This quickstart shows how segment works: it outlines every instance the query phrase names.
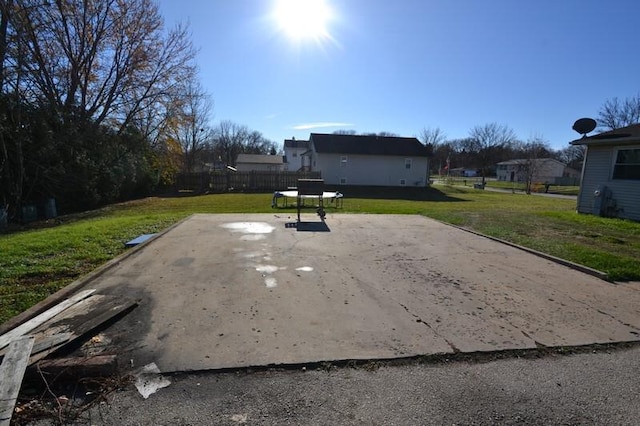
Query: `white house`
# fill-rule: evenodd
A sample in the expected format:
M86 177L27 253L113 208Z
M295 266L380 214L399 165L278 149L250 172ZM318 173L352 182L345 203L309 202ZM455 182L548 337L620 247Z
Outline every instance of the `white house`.
M580 191L578 196L577 207L578 212L604 216L617 217L640 221L640 124L622 128L579 139L571 142L572 145L583 145L587 148L583 165Z
M309 138L310 148L308 152L304 154L312 171L320 171L325 183L336 185L390 186L401 186L424 187L428 185L428 152L426 147L415 138L359 135L324 134L312 133Z
M496 176L498 181L517 182L526 182L529 175L532 183L554 183L557 178L562 178L567 164L551 158L540 158L538 159L517 159L505 161L497 163Z
M279 155L270 155L248 154L239 154L236 161L236 168L238 172L255 171L279 171L283 170L283 156Z
M293 138L291 139L285 139L284 144L284 151L285 157L284 170L293 171L302 171L310 165L304 163L304 158L308 158L303 155L310 149L310 142L306 140L297 140Z

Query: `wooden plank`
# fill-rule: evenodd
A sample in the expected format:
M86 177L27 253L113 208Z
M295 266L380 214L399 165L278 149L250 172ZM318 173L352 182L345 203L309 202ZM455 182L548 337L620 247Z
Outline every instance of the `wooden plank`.
M90 290L85 290L69 298L32 319L11 330L0 337L0 349L4 348L12 341L28 333L45 322L49 320L75 304L90 296L96 289L92 289Z
M50 324L44 324L35 332L47 334L48 331L47 326L52 327L57 333L66 332L71 333L70 339L39 353L33 354L30 360L30 364L34 363L44 358L53 352L62 348L63 346L75 343L83 337L90 337L91 333L98 328L115 317L125 313L137 306L138 302L128 299L123 299L110 296L96 295L89 298L83 303L71 309L62 316L57 318Z
M61 333L66 333L70 331L66 323L68 318L84 315L85 316L98 306L108 296L100 295L92 295L80 301L69 307L60 313L29 332L30 335L34 336L36 340L34 346L40 346L40 342L50 338ZM56 345L52 345L42 357L43 357L57 349L63 342ZM32 355L41 352L42 350L32 351ZM0 348L0 356L5 351Z
M38 353L46 351L43 357L54 351L66 342L62 340L56 343L50 340L56 340L56 336L59 336L64 333L68 334L67 342L69 340L75 336L70 331L67 323L69 318L83 315L85 316L91 312L107 299L111 300L114 297L106 296L99 294L94 294L66 309L54 317L35 328L29 334L35 338L34 348L31 352L32 356ZM47 346L46 341L50 343L48 347L42 348L40 346ZM0 356L4 353L4 349L0 349Z
M104 377L116 374L118 369L117 359L116 355L99 355L85 358L80 357L51 359L43 360L30 367L28 374L38 374L41 372L52 376L58 378L62 376L69 378Z
M50 351L55 348L59 347L70 340L74 334L66 332L67 333L60 333L50 336L44 336L39 339L36 339L32 351L31 350L32 355L45 351Z
M0 426L9 426L17 398L19 393L23 378L29 359L34 342L33 336L27 336L12 341L9 345L9 349L0 366L0 397Z

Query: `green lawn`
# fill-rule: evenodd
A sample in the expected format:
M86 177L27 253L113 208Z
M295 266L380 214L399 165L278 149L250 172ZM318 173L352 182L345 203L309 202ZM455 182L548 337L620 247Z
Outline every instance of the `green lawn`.
M440 186L426 190L381 191L372 196L365 191L347 190L343 209L328 208L329 212L372 214L420 214L507 240L601 270L615 280L640 280L640 223L575 214L575 201L519 194L506 194L454 186ZM114 205L100 210L62 217L54 223L36 223L28 229L18 230L0 238L0 323L26 309L86 273L125 251L124 243L140 234L160 231L193 213L272 213L270 194L218 194L189 197L152 198ZM277 211L295 211L291 208Z
M486 181L486 187L506 190L510 190L518 192L522 192L526 190L526 186L524 183L500 181L493 179ZM466 178L460 177L446 177L440 178L436 176L430 177L437 180L442 179L450 185L458 185L472 187L474 183L479 183L483 180L481 177ZM569 186L551 185L548 190L547 193L566 195L578 195L579 190L579 186ZM545 192L545 186L542 184L535 184L531 187L533 192Z

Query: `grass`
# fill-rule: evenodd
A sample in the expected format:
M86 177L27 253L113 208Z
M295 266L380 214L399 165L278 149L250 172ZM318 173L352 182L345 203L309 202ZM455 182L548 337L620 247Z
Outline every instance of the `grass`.
M519 192L523 192L527 189L525 183L517 182L498 181L494 179L486 180L486 187ZM550 185L547 193L566 195L578 195L579 190L579 186L570 186ZM459 185L473 187L473 183L480 183L483 179L480 177L467 178L459 177L447 177L443 179L446 180L449 185ZM538 183L532 185L532 192L545 192L545 188L544 184ZM432 179L440 179L437 177L432 177Z
M527 195L481 191L458 186L439 186L425 191L410 190L402 191L394 190L378 191L372 196L369 190L348 189L343 209L328 208L329 212L369 214L419 214L501 238L606 272L614 280L640 280L640 223L575 214L575 201ZM15 230L0 238L0 324L126 250L123 243L141 234L160 231L193 213L273 213L270 194L217 194L191 197L151 198L113 205L99 210L63 217L48 223L36 223L28 228ZM276 210L293 213L293 208Z

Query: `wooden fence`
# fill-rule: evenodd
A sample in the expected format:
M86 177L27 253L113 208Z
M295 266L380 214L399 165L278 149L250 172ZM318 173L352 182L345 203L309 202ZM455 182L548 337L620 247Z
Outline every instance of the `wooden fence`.
M246 191L255 192L270 192L278 190L285 190L291 187L296 187L298 179L317 179L321 178L320 172L280 172L258 171L243 172L223 171L208 172L185 174L177 174L175 182L175 189L177 192L184 191L188 191L201 193L206 192L231 192L235 191L240 192Z

